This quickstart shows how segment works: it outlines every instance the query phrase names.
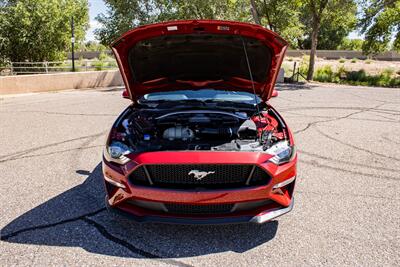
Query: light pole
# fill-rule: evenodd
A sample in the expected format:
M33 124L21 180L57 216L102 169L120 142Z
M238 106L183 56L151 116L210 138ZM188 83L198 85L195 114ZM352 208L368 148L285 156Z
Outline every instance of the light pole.
M72 33L71 37L72 53L72 71L75 72L75 67L74 48L75 39L74 34L74 20L72 15L71 20L71 35Z

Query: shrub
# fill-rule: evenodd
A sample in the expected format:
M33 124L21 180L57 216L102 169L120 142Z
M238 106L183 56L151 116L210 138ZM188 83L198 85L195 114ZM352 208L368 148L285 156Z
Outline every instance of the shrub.
M340 65L337 71L336 76L340 79L346 79L347 77L347 71L345 67L343 66L345 65Z
M367 75L364 69L362 69L358 71L351 71L346 73L346 79L349 81L362 82L366 81L366 79Z
M392 77L395 72L396 71L392 68L388 68L384 69L381 73L383 75L390 77Z
M341 63L345 63L346 59L344 58L340 58L339 61Z
M94 61L92 64L97 72L98 71L105 69L107 65L107 63L100 60L96 60L98 61Z
M317 69L314 75L314 80L322 82L334 82L336 77L336 76L332 70L331 66L327 65L323 67L318 69Z
M353 58L352 60L351 58L351 63L356 63L358 61L357 58Z
M302 75L306 76L308 72L309 66L310 56L306 55L304 55L301 60L299 64L299 71Z
M109 62L108 65L110 67L118 67L117 62L114 60L113 60Z
M105 60L106 60L108 56L106 53L102 52L99 54L99 58L98 56L99 60L102 60L100 61Z
M400 87L400 77L393 68L388 68L384 70L378 75L368 75L365 70L362 69L358 71L347 71L343 64L335 71L332 70L331 66L327 65L325 67L319 68L315 71L314 78L315 81L324 82L331 82L347 84L356 85L374 86L391 87Z
M394 77L396 78L392 78L389 83L389 86L394 87L400 87L400 77Z
M372 62L372 60L370 59L368 59L366 60L365 61L366 64L371 64Z
M382 86L394 86L396 82L394 81L397 80L393 77L394 71L394 70L390 68L388 68L384 70L377 76L376 77L374 81L375 83L375 85Z

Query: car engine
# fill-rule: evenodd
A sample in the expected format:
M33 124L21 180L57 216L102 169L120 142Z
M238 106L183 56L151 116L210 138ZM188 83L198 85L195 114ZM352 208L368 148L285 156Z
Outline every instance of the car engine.
M222 110L170 110L133 109L121 119L121 123L112 132L112 139L123 142L129 146L131 150L139 152L150 151L182 151L198 150L221 151L259 151L266 150L275 143L286 138L286 132L283 124L272 109L263 110L259 115L253 115L254 112L246 111L234 112Z

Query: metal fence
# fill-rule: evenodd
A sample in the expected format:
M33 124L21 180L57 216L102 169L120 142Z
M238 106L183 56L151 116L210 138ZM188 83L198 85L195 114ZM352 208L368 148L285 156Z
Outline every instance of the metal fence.
M45 74L59 72L72 72L72 61L58 61L56 62L12 62L2 67L0 65L0 76L14 75L35 74ZM117 64L115 60L75 60L75 71L92 71L117 69Z

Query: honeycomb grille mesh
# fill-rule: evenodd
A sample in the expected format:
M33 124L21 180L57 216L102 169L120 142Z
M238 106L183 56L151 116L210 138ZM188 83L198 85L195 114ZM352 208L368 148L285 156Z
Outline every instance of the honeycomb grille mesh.
M222 214L231 212L234 206L234 204L223 204L199 205L177 204L165 204L165 206L170 213L181 214Z
M269 175L263 170L260 167L248 164L186 164L176 165L162 164L160 165L147 165L138 167L130 176L130 182L134 184L145 185L150 185L149 181L144 168L146 168L149 176L153 184L153 186L165 188L178 188L189 189L204 188L208 189L227 188L233 188L244 187L251 173L252 173L252 178L249 184L250 186L267 184L270 180Z

